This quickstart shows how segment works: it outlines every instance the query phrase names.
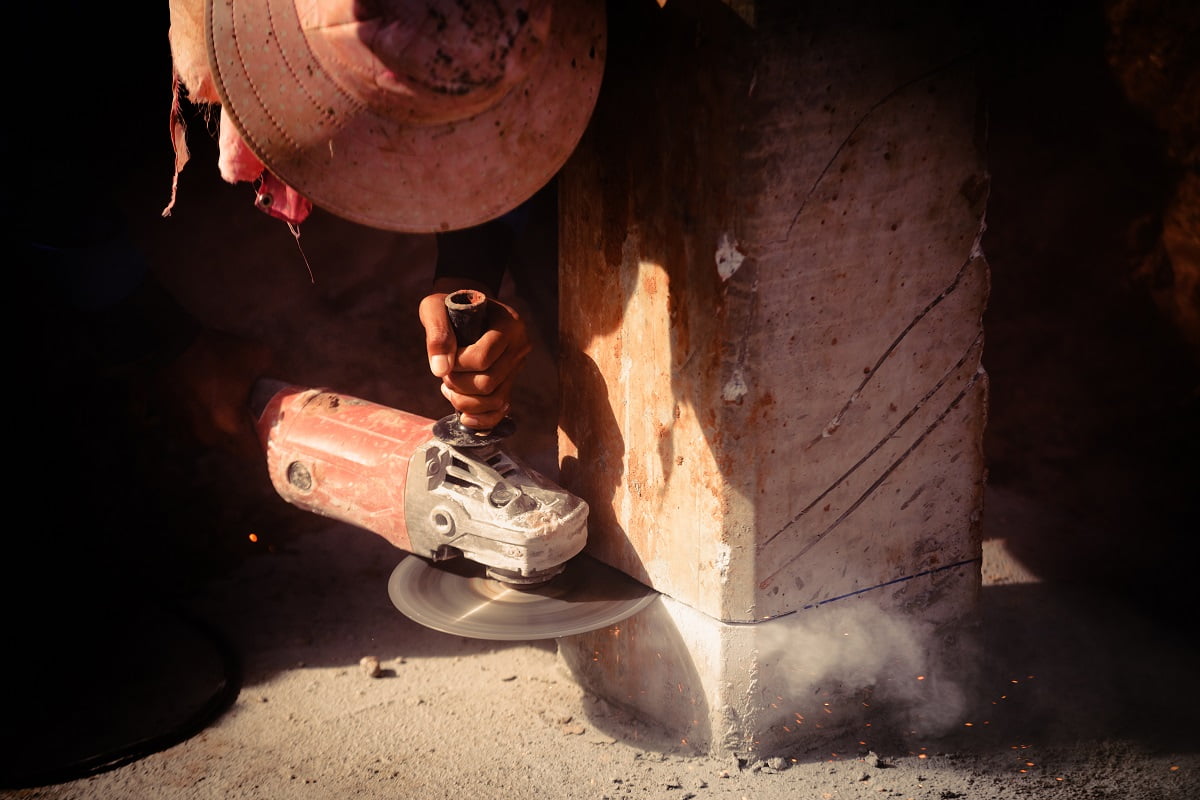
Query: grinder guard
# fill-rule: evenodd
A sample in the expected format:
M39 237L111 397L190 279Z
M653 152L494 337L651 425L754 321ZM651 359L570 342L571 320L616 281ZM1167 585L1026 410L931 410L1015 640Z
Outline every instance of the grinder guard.
M494 577L509 583L539 583L556 574L586 545L587 504L497 448L456 448L430 436L434 420L322 389L308 389L263 379L256 388L252 404L272 483L280 497L297 507L374 532L401 549L435 561L461 556L486 566Z

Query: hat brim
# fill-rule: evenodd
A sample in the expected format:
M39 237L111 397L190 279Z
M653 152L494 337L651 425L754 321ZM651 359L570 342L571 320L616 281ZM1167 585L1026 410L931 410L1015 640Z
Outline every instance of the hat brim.
M579 142L594 108L604 70L606 23L603 2L576 0L556 6L548 45L531 76L492 108L464 120L434 125L404 124L377 114L346 92L323 69L310 50L292 0L207 0L206 33L210 64L224 111L233 121L246 144L273 174L327 212L370 227L413 233L427 233L471 227L501 215L521 204L554 177Z

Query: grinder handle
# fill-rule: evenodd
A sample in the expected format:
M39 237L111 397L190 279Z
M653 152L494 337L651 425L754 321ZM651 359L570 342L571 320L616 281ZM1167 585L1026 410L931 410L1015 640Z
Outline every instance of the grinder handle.
M488 299L484 293L471 289L463 289L449 293L444 301L458 347L465 347L478 341L486 329ZM458 446L474 447L490 445L512 433L516 426L507 416L493 429L476 429L463 424L461 414L457 413L438 421L434 428L435 434L445 442Z
M482 335L485 329L488 298L481 292L470 288L449 293L444 300L452 329L455 335L458 347L465 347L475 343Z

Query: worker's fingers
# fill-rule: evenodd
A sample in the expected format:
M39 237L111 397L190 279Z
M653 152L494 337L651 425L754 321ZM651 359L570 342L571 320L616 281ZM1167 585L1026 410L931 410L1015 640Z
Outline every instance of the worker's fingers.
M487 310L487 328L477 342L455 351L456 342L445 306L446 293L434 292L422 300L418 314L425 329L427 351L431 371L443 379L442 393L460 415L460 420L465 426L488 430L501 422L507 412L515 379L532 347L524 322L512 308L496 300L489 300Z
M200 442L208 447L219 447L232 454L245 457L261 456L261 448L247 412L247 398L254 381L271 370L275 357L272 351L260 342L212 330L204 330L183 353L157 371L155 389L170 413L178 415Z
M501 370L500 379L506 378L514 365L522 361L532 349L527 330L523 321L514 309L496 300L489 300L487 322L488 328L474 344L464 348L457 353L455 368L458 372L491 373Z
M506 348L497 360L486 370L474 372L463 369L464 363L469 360L463 355L468 353L469 348L459 352L458 369L443 377L443 383L455 392L471 395L489 395L499 391L501 386L510 385L523 366L529 349L518 350L514 348Z
M443 383L441 389L442 393L460 415L460 421L465 425L472 428L489 429L496 426L504 417L508 411L513 382L511 379L498 387L496 391L486 395L477 395L458 393Z
M445 305L446 293L433 293L423 298L418 309L419 318L425 330L426 349L431 372L438 377L446 377L455 366L456 341Z

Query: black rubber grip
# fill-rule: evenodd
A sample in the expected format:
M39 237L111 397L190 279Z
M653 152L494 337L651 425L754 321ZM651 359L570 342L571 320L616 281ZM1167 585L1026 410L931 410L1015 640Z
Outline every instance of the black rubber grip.
M450 293L445 299L445 303L452 328L459 348L465 347L477 342L486 329L487 296L477 290L465 289Z

